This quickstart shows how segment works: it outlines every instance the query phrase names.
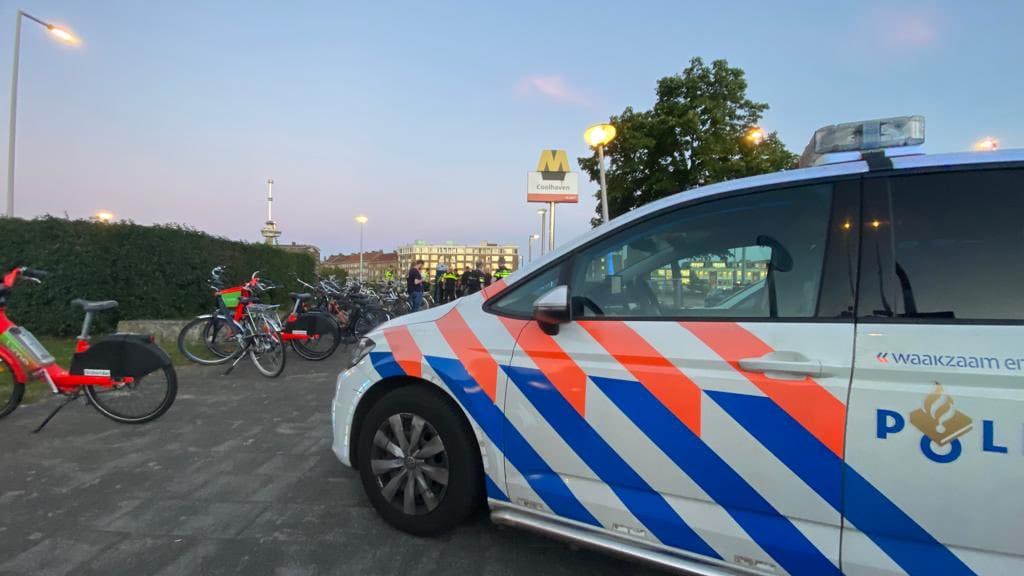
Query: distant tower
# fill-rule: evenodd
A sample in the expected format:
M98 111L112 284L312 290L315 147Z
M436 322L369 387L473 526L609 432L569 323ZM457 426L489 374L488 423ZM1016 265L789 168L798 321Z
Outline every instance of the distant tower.
M281 232L272 217L272 204L273 200L272 193L273 179L268 179L268 194L267 198L268 208L268 214L266 223L261 230L261 234L264 238L267 245L273 245L277 244L277 238L281 236Z

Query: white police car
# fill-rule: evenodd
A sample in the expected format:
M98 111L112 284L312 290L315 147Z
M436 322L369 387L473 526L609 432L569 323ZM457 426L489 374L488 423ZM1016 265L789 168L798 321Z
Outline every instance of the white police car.
M599 227L481 294L388 323L361 342L354 366L340 375L333 407L334 450L342 462L358 467L370 501L390 524L420 535L450 529L486 499L494 520L695 574L1023 574L1024 564L1024 151L921 156L923 118L905 117L827 127L818 131L804 158L815 166L723 183L668 197Z

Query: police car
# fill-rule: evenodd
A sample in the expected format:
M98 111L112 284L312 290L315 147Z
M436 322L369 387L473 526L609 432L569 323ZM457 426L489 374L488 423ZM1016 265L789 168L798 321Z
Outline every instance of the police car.
M914 116L830 126L817 131L802 160L810 167L711 185L654 202L597 228L481 293L390 322L361 341L351 367L339 376L333 407L334 451L343 463L358 468L369 499L384 519L402 530L427 536L451 528L486 501L492 520L692 574L1024 574L1024 150L923 156L924 120ZM714 289L726 297L705 298Z

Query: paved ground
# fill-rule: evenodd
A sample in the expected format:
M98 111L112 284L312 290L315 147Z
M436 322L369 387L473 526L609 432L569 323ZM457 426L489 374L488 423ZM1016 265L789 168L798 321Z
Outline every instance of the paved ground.
M186 575L237 574L251 575L376 574L496 574L629 574L641 571L633 565L515 530L495 527L483 516L448 535L432 539L415 538L389 528L370 509L355 472L343 467L331 453L329 404L335 378L347 354L341 351L324 363L304 362L292 354L284 375L276 381L263 378L244 363L229 377L220 376L220 368L179 368L180 389L176 404L160 420L144 426L118 426L82 403L70 404L40 435L29 434L52 407L54 399L22 408L0 422L0 575Z

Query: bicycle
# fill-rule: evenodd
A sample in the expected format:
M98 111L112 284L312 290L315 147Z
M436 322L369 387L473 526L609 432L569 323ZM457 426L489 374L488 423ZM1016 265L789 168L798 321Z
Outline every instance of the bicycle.
M199 316L184 326L178 336L178 349L191 361L201 365L219 365L235 360L224 373L229 374L247 354L259 372L267 377L278 377L283 371L285 363L284 340L281 335L282 327L276 312L277 306L260 304L256 293L266 289L255 271L246 284L222 289L220 275L225 268L216 266L211 273L210 287L215 290L218 306L214 313Z
M34 431L39 432L63 407L84 393L93 407L103 415L119 423L140 424L154 420L166 412L175 401L177 389L177 376L169 356L154 341L153 337L134 334L117 334L105 336L90 344L90 329L95 313L119 306L115 300L99 301L74 299L71 303L84 309L85 317L69 369L65 370L28 330L17 325L6 316L6 305L15 284L22 280L40 283L48 275L45 271L19 266L6 274L0 287L0 417L8 415L20 404L29 379L46 380L54 394L68 396Z
M321 279L315 299L315 307L332 315L338 320L342 330L342 338L350 343L355 341L381 324L391 319L389 312L380 306L378 298L364 291L359 283L349 282L342 288L332 281Z

